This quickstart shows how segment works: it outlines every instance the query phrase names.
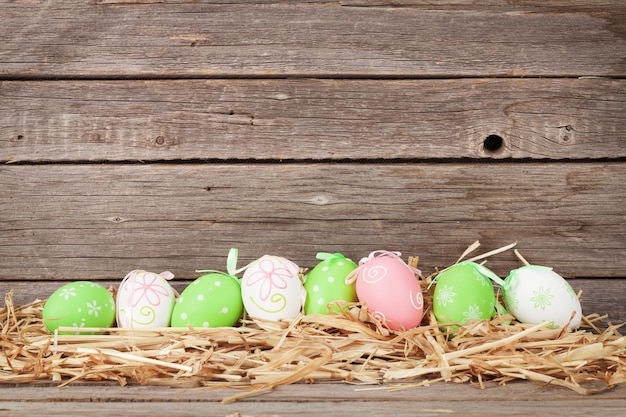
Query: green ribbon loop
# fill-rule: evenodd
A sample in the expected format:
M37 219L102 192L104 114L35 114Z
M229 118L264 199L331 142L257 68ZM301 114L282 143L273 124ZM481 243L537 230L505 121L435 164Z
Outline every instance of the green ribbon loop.
M346 259L344 255L340 253L336 253L318 252L316 255L316 259L324 261L329 259L336 258L342 259Z
M238 249L236 248L231 248L228 254L227 259L227 270L228 274L232 275L236 275L238 256Z
M501 286L505 286L505 281L503 280L492 271L482 265L477 263L473 263L474 268L475 268L482 274L486 276Z
M238 248L231 248L227 257L227 273L217 270L207 270L205 269L195 270L196 273L217 273L231 278L239 284L241 284L239 279L234 275L241 271L237 271L236 269L238 257Z

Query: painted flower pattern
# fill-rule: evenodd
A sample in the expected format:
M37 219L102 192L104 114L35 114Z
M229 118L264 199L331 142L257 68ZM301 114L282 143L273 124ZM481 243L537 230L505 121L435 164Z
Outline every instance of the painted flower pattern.
M560 329L561 327L561 326L557 324L553 321L550 321L548 325L547 324L547 328L553 330Z
M534 308L544 310L548 307L552 305L552 301L551 301L554 297L549 288L545 288L541 285L537 290L533 291L533 297L531 297L531 300L534 304Z
M489 279L485 277L479 272L475 270L474 269L473 273L476 280L484 287L489 285Z
M516 310L519 303L519 299L514 296L513 291L506 291L504 295L506 305L509 309Z
M275 265L271 260L263 259L258 263L258 270L251 274L247 282L247 286L254 286L260 283L259 297L262 301L266 301L274 292L275 289L283 290L287 288L289 279L293 279L294 277L291 271L284 267Z
M69 287L71 288L66 288L62 289L60 293L59 292L59 297L61 297L65 299L66 301L69 300L70 297L75 297L76 295L75 288L73 287Z
M566 292L569 294L572 299L576 299L578 298L576 293L569 283L565 282L564 284L566 288Z
M98 317L99 313L102 309L102 307L98 305L96 300L91 301L93 302L87 302L88 312L89 315L94 315L94 317Z
M469 306L469 310L463 313L464 319L464 321L474 320L478 319L482 319L483 314L478 305L471 305L473 306Z
M132 292L132 307L137 307L144 299L149 304L153 306L160 306L162 298L166 298L170 295L167 287L158 283L162 280L157 274L151 273L142 273L136 277Z
M453 287L446 285L444 285L438 292L436 302L440 305L445 306L449 303L453 302L454 298L457 294L453 291L454 289Z

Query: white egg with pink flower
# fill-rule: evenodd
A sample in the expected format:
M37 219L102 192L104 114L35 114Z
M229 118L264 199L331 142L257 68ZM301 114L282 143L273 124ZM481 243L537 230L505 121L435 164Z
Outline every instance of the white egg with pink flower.
M127 274L117 291L116 302L116 314L118 327L129 328L152 328L169 327L176 296L175 290L167 282L175 276L168 271L159 274L142 270L134 270Z
M242 297L245 308L250 317L270 321L291 320L297 317L302 310L306 293L299 275L299 267L291 261L282 257L270 255L264 255L246 267L241 284Z

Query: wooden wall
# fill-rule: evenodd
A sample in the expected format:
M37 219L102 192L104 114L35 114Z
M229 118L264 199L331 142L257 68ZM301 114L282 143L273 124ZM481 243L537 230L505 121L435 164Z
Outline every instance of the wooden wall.
M476 239L484 252L513 242L530 262L552 266L582 292L584 312L609 313L615 322L626 318L626 3L618 0L590 3L581 1L490 0L478 6L473 1L365 0L325 1L100 0L26 1L1 1L0 35L0 293L13 289L18 303L46 297L66 280L90 279L116 285L130 269L171 270L177 277L179 290L197 275L196 269L224 269L229 247L240 248L240 266L266 253L284 256L305 267L314 267L316 251L340 252L356 260L377 249L401 251L405 256L418 255L425 274L450 264ZM510 251L490 259L488 263L501 276L521 264Z

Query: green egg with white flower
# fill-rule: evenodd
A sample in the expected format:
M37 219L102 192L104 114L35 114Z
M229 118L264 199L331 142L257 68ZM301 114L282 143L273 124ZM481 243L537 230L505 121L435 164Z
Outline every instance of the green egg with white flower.
M496 297L490 276L496 275L484 266L471 262L461 262L446 269L435 278L436 284L433 296L433 311L438 321L442 323L465 323L471 320L490 320L495 313Z
M214 272L200 276L184 289L176 301L172 314L171 323L172 327L184 327L191 326L197 328L233 327L243 314L243 306L240 282L236 277L220 272Z
M337 301L354 302L358 300L356 292L355 283L346 284L345 279L348 274L357 268L357 264L340 253L328 254L330 253L318 253L317 258L321 260L312 270L307 273L304 285L307 293L307 297L304 306L304 314L329 314L329 304ZM330 312L340 313L341 309L336 304L330 307Z
M96 283L85 281L77 281L65 285L57 289L48 299L44 305L42 316L45 326L52 333L60 327L73 327L77 331L69 331L59 332L59 334L94 334L98 332L84 332L79 330L83 328L108 328L114 325L116 312L114 299L111 293L104 287Z

